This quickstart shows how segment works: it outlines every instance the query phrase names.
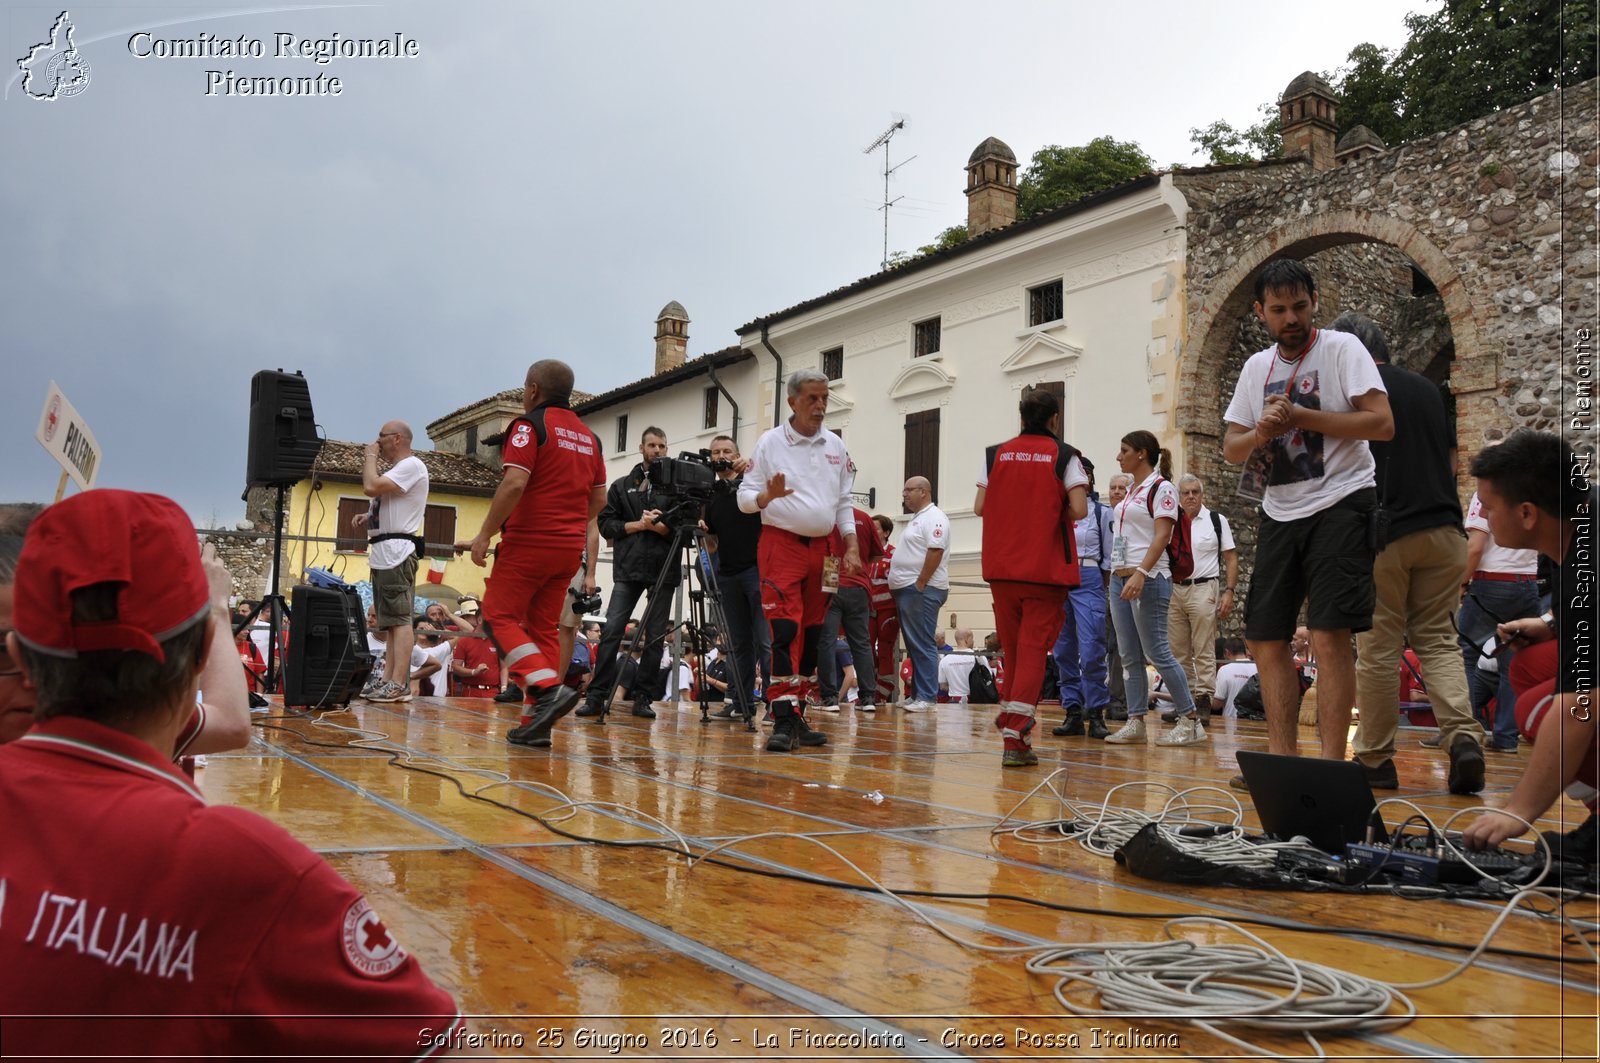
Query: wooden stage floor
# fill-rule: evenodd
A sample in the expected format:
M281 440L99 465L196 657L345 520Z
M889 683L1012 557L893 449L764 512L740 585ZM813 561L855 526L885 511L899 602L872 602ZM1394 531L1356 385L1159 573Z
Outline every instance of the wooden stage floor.
M420 699L396 706L359 703L320 722L263 715L247 750L211 757L200 778L209 801L250 807L284 826L364 890L395 935L458 1000L480 1042L468 1054L557 1058L859 1058L1084 1059L1255 1058L1212 1033L1166 1017L1073 1017L1053 996L1053 979L1026 970L1027 957L1056 943L1160 941L1163 921L1119 918L1109 912L1279 918L1309 929L1251 929L1291 956L1392 983L1421 982L1449 972L1465 955L1430 944L1384 942L1362 932L1377 929L1476 944L1500 910L1484 902L1175 886L1139 878L1070 840L1038 845L992 830L1053 769L1069 798L1094 806L1122 782L1227 787L1235 751L1266 749L1263 724L1220 720L1198 748L1125 747L1047 734L1060 715L1042 709L1037 768L1003 769L991 709L942 705L936 713L818 714L830 745L796 754L768 754L741 723L701 723L698 709L664 708L654 722L614 715L604 727L569 716L557 726L553 751L505 744L511 709L485 701ZM1323 1038L1330 1058L1595 1059L1600 979L1555 919L1514 912L1493 944L1573 961L1488 955L1444 985L1410 992L1419 1016L1393 1030ZM982 951L949 941L888 898L690 862L677 853L572 840L510 810L463 797L447 779L405 770L340 727L357 727L512 808L547 816L561 830L591 839L668 841L649 821L665 822L699 849L766 831L789 835L740 843L745 865L857 881L860 875L809 839L820 840L891 888L1016 895L1106 911L1079 915L1006 900L915 901L957 937L1012 952ZM1447 794L1443 756L1417 746L1423 731L1401 730L1400 791L1437 821L1477 801ZM1528 758L1488 754L1488 799L1501 802ZM1272 1051L1305 1058L1310 1046L1291 1034L1239 1031ZM1156 810L1166 798L1149 789L1118 794L1117 803ZM1199 942L1240 943L1228 930L1188 926L1181 933ZM1020 814L1041 821L1062 815L1056 801L1036 797ZM1596 919L1593 898L1568 906L1574 917ZM1564 805L1569 827L1583 821L1581 806ZM566 801L607 804L563 810Z

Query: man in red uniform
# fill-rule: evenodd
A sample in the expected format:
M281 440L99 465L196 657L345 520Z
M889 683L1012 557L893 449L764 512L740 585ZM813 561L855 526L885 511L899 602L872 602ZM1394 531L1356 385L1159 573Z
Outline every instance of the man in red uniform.
M815 689L814 672L818 637L828 605L822 587L829 556L829 537L836 527L844 542L844 557L833 562L845 573L859 573L861 564L850 492L854 471L841 438L823 426L830 392L826 376L818 369L801 369L789 377L786 396L793 416L760 436L737 494L740 509L747 513L761 512L764 525L757 552L764 611L772 628L773 656L767 699L774 716L774 733L765 748L778 752L826 744L826 736L808 727L803 714L804 696Z
M581 562L586 529L605 502L606 474L600 443L568 407L575 377L566 363L545 359L531 365L524 384L524 414L510 423L504 443L502 480L476 538L456 544L483 567L493 534L502 535L494 570L487 581L483 627L502 655L508 674L503 681L517 683L526 692L521 724L507 733L508 742L548 748L553 724L575 706L579 694L562 682L568 663L559 656L559 623L568 585Z
M450 998L427 979L359 892L312 852L260 816L234 808L209 806L172 761L177 738L191 720L213 626L225 622L224 610L212 606L193 528L180 508L160 496L97 488L48 508L31 523L17 566L14 616L6 650L35 692L36 727L0 749L0 817L7 839L0 851L0 998L9 1016L4 1023L5 1051L19 1055L72 1057L131 1051L153 1058L344 1057L414 1059L446 1046L462 1020ZM426 1026L447 1036L419 1049L418 1031Z
M894 528L893 519L881 514L872 517L879 530L883 554L865 565L870 587L872 611L871 638L876 651L875 668L876 682L875 703L887 706L894 704L896 689L894 660L899 633L899 619L893 596L888 584L888 573L895 547L888 542Z
M1087 477L1075 449L1059 439L1059 403L1051 393L1036 389L1025 394L1020 405L1022 434L988 450L973 510L983 519L983 575L993 593L996 625L1008 667L996 722L1004 741L1003 766L1030 766L1038 762L1027 736L1035 724L1035 709L1044 677L1044 660L1053 647L1064 603L1072 587L1080 583L1074 524L1087 514Z
M468 595L458 603L458 630L467 633L455 639L450 670L460 697L491 699L496 697L502 688L501 664L498 652L489 639L475 635L482 630L481 603Z

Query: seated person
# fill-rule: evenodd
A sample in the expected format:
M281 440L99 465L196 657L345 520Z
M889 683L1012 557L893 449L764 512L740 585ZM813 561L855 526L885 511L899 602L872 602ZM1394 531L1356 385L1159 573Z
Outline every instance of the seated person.
M209 588L191 524L181 509L163 497L101 488L70 497L36 517L21 550L7 652L36 698L33 730L0 749L0 821L8 826L0 866L8 907L0 928L0 997L8 1014L4 1049L20 1055L89 1056L127 1047L154 1058L290 1056L416 1058L420 1027L454 1032L462 1021L450 997L429 981L354 887L275 824L238 808L210 807L172 762L211 657L220 657L241 695L243 684L227 630L226 597Z
M1597 749L1597 718L1593 682L1593 526L1600 504L1570 445L1553 433L1519 429L1502 442L1481 451L1472 464L1483 515L1496 542L1513 549L1533 549L1560 565L1552 582L1552 609L1543 616L1517 619L1498 625L1497 636L1515 647L1510 676L1520 731L1536 742L1526 768L1504 810L1530 823L1550 810L1564 792L1588 808L1587 822L1568 834L1545 833L1555 856L1592 865L1596 863L1596 812L1600 805L1600 753ZM1518 819L1495 810L1481 815L1462 831L1469 847L1491 847L1528 829Z
M1219 663L1216 675L1216 687L1212 699L1212 713L1232 717L1238 716L1237 696L1252 676L1258 675L1256 665L1248 656L1246 644L1242 638L1218 639L1222 649L1217 655Z
M453 659L453 646L446 636L427 616L415 618L413 625L416 633L414 659L420 654L424 662L420 667L414 668L412 678L416 685L417 693L423 696L444 697L448 696L449 667Z
M976 654L974 646L974 633L969 629L956 629L956 645L950 652L939 659L939 685L947 703L966 704L970 693L970 679L972 668L982 660ZM987 662L982 665L987 669Z
M501 661L491 641L482 637L458 637L454 644L451 672L458 686L458 696L470 698L494 698L501 690ZM457 618L461 623L462 632L469 635L479 631L481 607L477 600L469 597L463 599L458 608Z

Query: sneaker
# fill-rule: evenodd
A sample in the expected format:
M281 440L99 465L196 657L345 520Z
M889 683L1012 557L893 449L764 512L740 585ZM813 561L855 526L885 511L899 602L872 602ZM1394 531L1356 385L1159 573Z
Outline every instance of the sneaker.
M364 699L370 699L385 683L381 676L370 677L361 689L360 697Z
M1485 743L1483 748L1489 752L1514 755L1518 752L1519 744L1516 739L1491 739Z
M1447 787L1452 794L1469 795L1481 792L1484 786L1484 772L1485 768L1482 749L1472 737L1464 734L1457 736L1451 745L1449 753L1450 763Z
M1432 749L1438 749L1442 744L1443 734L1437 732L1429 736L1420 739L1419 743L1422 747Z
M1104 741L1114 744L1144 744L1146 740L1146 729L1143 716L1135 716L1129 718L1120 729L1106 737Z
M823 711L838 714L841 710L840 706L836 699L824 701L816 707Z
M1179 746L1199 744L1208 739L1204 726L1194 713L1180 719L1168 733L1157 738L1155 744L1163 746Z
M649 702L643 701L633 703L631 710L631 714L636 717L648 719L655 719L657 714Z
M714 712L709 713L709 717L713 719L726 720L742 720L743 716L732 702L725 703L723 707Z
M873 701L862 701L857 703L857 710L866 713L875 713L877 704Z
M932 703L918 699L914 699L909 701L903 702L899 706L903 711L911 713L930 711L933 707Z
M1370 789L1399 790L1397 771L1392 758L1386 760L1377 767L1368 767L1360 761L1358 757L1352 757L1352 760L1361 765Z
M1037 756L1031 747L1008 748L1003 751L1002 767L1020 767L1037 765L1039 761Z
M381 682L371 695L367 695L367 700L378 703L388 703L409 700L409 696L401 697L407 693L399 684L387 682Z
M504 689L495 696L493 701L502 704L521 704L524 699L524 691L514 682L508 682Z
M556 722L573 709L579 698L578 692L563 684L558 684L539 692L536 700L527 703L525 711L529 714L529 722L508 732L507 740L514 743L538 747L548 747L552 744L551 732Z

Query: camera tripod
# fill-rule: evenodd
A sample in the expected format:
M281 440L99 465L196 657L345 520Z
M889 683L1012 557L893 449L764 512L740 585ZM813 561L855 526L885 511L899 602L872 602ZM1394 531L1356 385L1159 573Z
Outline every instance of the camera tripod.
M700 499L691 498L674 504L659 519L670 524L675 518L686 521L675 528L668 554L648 594L647 619L658 596L666 590L668 582L680 565L687 565L687 571L678 582L669 619L673 649L670 667L675 677L682 658L682 631L685 626L703 643L709 623L728 636L721 654L728 661L729 687L726 697L736 706L742 701L745 707L742 717L748 731L755 731L753 704L748 698L733 700L735 690L748 691L731 648L731 637L722 608L722 595L715 568L700 564L701 546L706 534L692 520L702 503ZM655 650L645 622L641 619L631 640L626 640L623 646L625 652L640 650L641 654ZM605 723L622 670L619 666L607 691L597 722ZM703 683L698 701L702 723L712 722Z

